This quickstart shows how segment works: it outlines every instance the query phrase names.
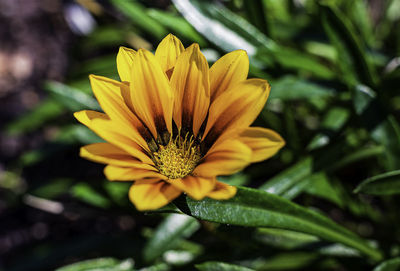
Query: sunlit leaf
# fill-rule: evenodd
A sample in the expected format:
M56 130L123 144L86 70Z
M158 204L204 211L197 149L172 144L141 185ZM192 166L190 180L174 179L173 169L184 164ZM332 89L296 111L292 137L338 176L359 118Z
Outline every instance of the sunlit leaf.
M251 33L249 34L252 39L247 39L234 30L227 27L219 21L212 18L202 9L199 7L209 8L210 4L204 5L197 1L179 0L173 0L174 5L178 9L188 22L192 24L195 29L210 41L225 51L228 52L239 49L245 49L250 56L255 54L256 50L254 42L258 42L260 44L266 41L263 35L254 35L253 30L256 34L261 33L252 25L248 24L251 29L246 29ZM242 23L245 19L241 18L238 24Z

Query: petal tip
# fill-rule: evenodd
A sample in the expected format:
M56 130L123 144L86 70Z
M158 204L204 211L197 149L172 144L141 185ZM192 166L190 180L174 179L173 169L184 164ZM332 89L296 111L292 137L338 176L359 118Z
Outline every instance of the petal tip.
M200 49L199 44L195 43L194 43L190 45L187 49L195 51L200 51Z
M245 56L248 57L248 54L246 50L240 49L236 51L238 52L237 53L241 56Z
M127 51L135 51L132 49L124 46L120 46L119 48L119 52L121 53Z
M172 39L170 40L178 39L176 36L171 33L170 33L163 39Z
M75 112L74 111L73 115L75 118L75 119L79 120L79 118L83 111L84 113L84 110L83 110Z
M75 118L77 120L83 124L87 123L88 121L88 114L87 110L80 110L82 111L74 112L73 115Z
M217 200L227 200L235 196L237 192L237 188L234 186L223 183L218 181L213 191L211 191L208 195L208 197Z
M81 157L85 157L86 152L87 152L85 148L87 146L83 146L80 148L79 155Z

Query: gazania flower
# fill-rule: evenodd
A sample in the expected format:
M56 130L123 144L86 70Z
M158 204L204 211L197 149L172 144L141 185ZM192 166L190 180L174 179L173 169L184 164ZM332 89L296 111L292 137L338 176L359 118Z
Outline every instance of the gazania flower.
M77 119L104 139L107 143L96 143L82 147L80 155L92 161L107 164L104 171L106 177L111 181L134 181L129 191L129 198L139 210L150 210L159 208L167 204L183 192L194 199L199 200L205 197L221 200L233 197L236 192L236 188L218 181L215 176L232 174L241 170L251 163L261 161L274 155L284 144L283 139L272 130L256 127L249 127L263 108L270 91L270 87L267 81L260 79L247 79L249 62L246 51L238 50L227 54L217 61L210 68L198 45L194 44L185 49L180 41L170 33L158 46L155 55L144 49L134 50L121 47L117 56L117 67L121 82L100 76L90 75L90 80L93 91L104 113L87 110L74 113Z

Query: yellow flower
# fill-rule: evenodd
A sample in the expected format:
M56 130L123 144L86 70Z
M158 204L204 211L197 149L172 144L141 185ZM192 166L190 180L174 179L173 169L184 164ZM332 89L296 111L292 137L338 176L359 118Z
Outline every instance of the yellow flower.
M143 49L136 51L121 47L117 56L117 67L121 82L99 76L90 75L91 88L105 113L88 110L81 111L74 114L77 119L104 139L108 143L96 143L82 147L80 155L92 161L107 164L104 171L106 177L111 181L134 181L129 192L129 198L139 210L152 210L164 206L184 192L194 199L199 200L205 197L222 200L233 197L237 191L235 187L217 181L216 176L232 174L241 170L251 163L261 161L274 155L284 144L284 140L274 131L258 127L249 127L263 108L270 91L270 87L267 81L260 79L247 79L249 62L246 52L242 50L234 51L225 55L210 68L198 45L194 44L185 49L179 39L170 34L157 47L155 54Z

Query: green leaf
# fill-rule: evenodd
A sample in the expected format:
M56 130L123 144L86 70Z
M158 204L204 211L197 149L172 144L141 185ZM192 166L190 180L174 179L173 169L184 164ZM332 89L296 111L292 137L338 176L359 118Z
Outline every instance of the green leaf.
M251 1L248 1L244 6L247 16L248 20L262 32L268 35L268 28L266 16L264 6L264 2L261 0L255 0Z
M172 249L167 251L163 254L163 260L170 265L179 266L185 265L193 261L197 254L189 251L183 250Z
M383 262L373 269L373 271L396 271L400 269L400 257L396 257L398 258L392 258L394 259L387 260Z
M347 3L350 7L350 11L351 19L354 23L355 27L360 33L364 41L370 46L375 46L377 39L374 33L372 21L372 17L369 13L369 6L366 1L360 0L354 1L347 1Z
M28 151L24 153L19 157L18 162L21 166L29 166L39 162L53 155L58 152L62 151L70 147L71 145L79 143L80 144L90 144L96 142L105 142L93 132L84 126L76 124L78 125L70 125L63 127L56 131L55 137L47 143L41 146L40 148Z
M278 195L282 194L291 187L295 184L299 182L304 178L310 175L313 171L313 160L311 157L307 157L289 168L283 171L266 182L266 183L259 187L259 189L264 190L270 193Z
M322 131L315 136L310 142L307 147L308 150L312 150L328 145L331 141L334 136L339 132L348 120L350 116L350 112L348 109L340 107L331 107L322 120L320 127Z
M80 124L73 124L75 125L70 125L62 127L58 132L57 136L55 137L54 142L74 144L74 143L85 144L89 144L99 142L104 142L105 141L98 136L92 131L86 127Z
M37 129L42 126L46 122L56 118L63 112L63 107L57 102L51 99L46 99L38 105L31 111L23 115L18 119L8 124L5 129L8 134L13 135L17 135L30 132Z
M293 48L282 46L275 46L271 49L267 50L261 46L257 54L257 56L263 59L268 58L273 58L274 60L285 68L297 71L302 71L306 73L310 73L315 76L325 79L330 79L334 77L334 73L333 73L331 68L321 63L316 57L312 56Z
M322 18L322 24L326 32L332 43L336 47L338 55L337 63L341 71L341 75L345 82L352 86L359 82L361 82L372 87L376 85L377 81L375 71L368 61L365 52L364 45L356 34L355 35L354 27L349 19L344 16L335 6L321 1L320 6Z
M42 185L31 192L32 195L48 199L52 199L67 192L73 181L72 179L66 178L59 178L57 179L53 179L49 182Z
M113 47L121 45L125 42L126 30L116 25L111 25L103 26L99 25L91 34L81 41L82 50L87 54L88 54L95 48Z
M80 76L85 77L84 81L89 83L88 76L90 74L95 74L108 77L115 79L118 79L116 65L116 53L109 55L104 55L100 57L92 58L88 60L84 61L79 61L78 66L73 69L71 73L74 78ZM91 85L87 84L89 91Z
M158 263L160 264L157 264L150 266L145 267L138 270L139 271L169 271L170 269L170 268L167 264L163 263Z
M241 172L240 172L230 176L218 176L217 179L222 182L224 182L231 185L238 186L243 186L249 183L250 180L248 175L245 174Z
M200 264L195 265L196 268L201 271L253 271L253 269L251 269L237 265L222 262L210 261L209 262L205 262Z
M332 97L336 94L333 89L323 87L305 80L292 76L285 76L280 79L272 82L271 81L272 90L270 94L269 99L280 99L285 101L287 100L306 99L304 100L319 99Z
M183 37L190 41L199 43L200 47L205 46L207 42L204 39L185 19L172 13L156 9L148 9L148 15L155 20L156 20L161 24L172 31L172 32L179 37Z
M111 204L109 200L86 183L78 183L71 188L72 195L77 198L89 204L102 208L106 208L110 206Z
M190 1L183 1L173 0L174 5L194 28L211 42L226 52L241 49L246 50L251 59L252 65L259 66L272 65L275 61L286 68L303 70L314 74L323 78L333 78L333 73L329 68L322 64L314 57L303 53L295 49L278 45L277 43L265 35L242 17L226 8L222 5L217 5L194 0Z
M342 198L341 190L337 189L333 186L331 184L325 172L317 172L313 174L304 178L299 182L295 184L283 193L279 195L285 198L290 199L294 198L303 192L307 193L311 195L325 199L334 203L339 206L343 207L345 203Z
M171 0L175 6L183 16L194 28L211 42L227 52L239 49L245 49L250 56L254 55L256 51L256 47L255 43L260 44L269 44L270 40L265 40L265 36L249 23L245 24L248 32L247 37L241 36L239 32L229 28L219 21L211 17L204 9L210 9L210 6L215 6L209 3L205 4L198 1L193 1L183 0L185 1ZM239 20L236 24L244 25L245 20L233 13L233 20ZM247 31L241 31L244 33Z
M120 205L122 205L128 201L127 192L129 189L130 185L131 187L131 183L121 182L113 182L105 180L103 186L104 188L109 195L112 200Z
M331 184L327 175L323 171L318 173L314 174L308 178L308 182L304 189L306 193L328 200L336 204L341 207L344 207L345 203L341 195L341 191Z
M341 168L349 165L356 162L383 154L383 153L385 149L383 146L364 146L358 150L356 150L351 153L344 156L338 161L332 164L327 166L326 169L329 171L335 171Z
M174 245L173 249L170 249L163 253L162 258L164 262L170 265L177 266L187 265L189 263L193 261L193 260L204 252L203 246L185 239L180 239Z
M130 259L123 260L119 260L112 258L100 258L96 259L87 260L83 261L69 265L57 269L54 271L133 271L134 262Z
M271 246L283 249L287 249L289 250L303 247L319 241L319 238L315 237L315 236L298 232L280 229L266 228L258 228L256 234L255 238L261 242Z
M329 241L341 243L345 245L356 249L375 260L380 260L382 256L380 251L370 246L363 240L353 233L320 214L293 203L281 197L259 190L241 187L239 187L236 196L228 200L217 201L207 198L200 201L195 201L188 197L182 197L176 200L176 205L184 212L197 218L214 222L241 226L260 227L270 227L297 231L314 235Z
M153 235L149 240L146 245L143 252L143 256L145 261L149 262L154 261L157 257L161 256L164 252L173 247L178 242L183 238L186 238L192 235L200 226L197 220L191 217L186 215L176 214L170 214L156 229Z
M388 170L400 169L400 126L394 116L387 113L387 108L382 105L376 96L374 91L366 86L359 85L355 88L353 96L354 108L365 128L369 131L372 138L385 147L384 155L386 159L386 165Z
M400 194L400 170L395 170L397 171L392 171L388 172L369 178L365 180L360 184L357 187L354 191L354 193L362 193L374 195L389 195Z
M44 86L45 90L49 91L59 103L63 105L73 112L85 109L90 109L99 111L100 107L97 101L92 97L80 90L71 87L66 85L59 82L52 81L48 81Z
M146 9L143 5L136 1L132 0L111 0L111 3L131 20L133 24L137 26L145 31L149 34L152 35L161 40L163 38L168 34L168 31L158 22L152 18L146 13Z
M321 58L325 58L327 61L332 62L336 59L336 53L335 48L331 45L327 43L324 43L316 41L306 41L304 45L306 51L310 54L317 56Z
M298 270L304 268L314 261L318 258L318 254L314 252L288 252L284 253L280 253L274 256L270 257L266 259L261 259L253 263L255 270L292 270L296 269Z

